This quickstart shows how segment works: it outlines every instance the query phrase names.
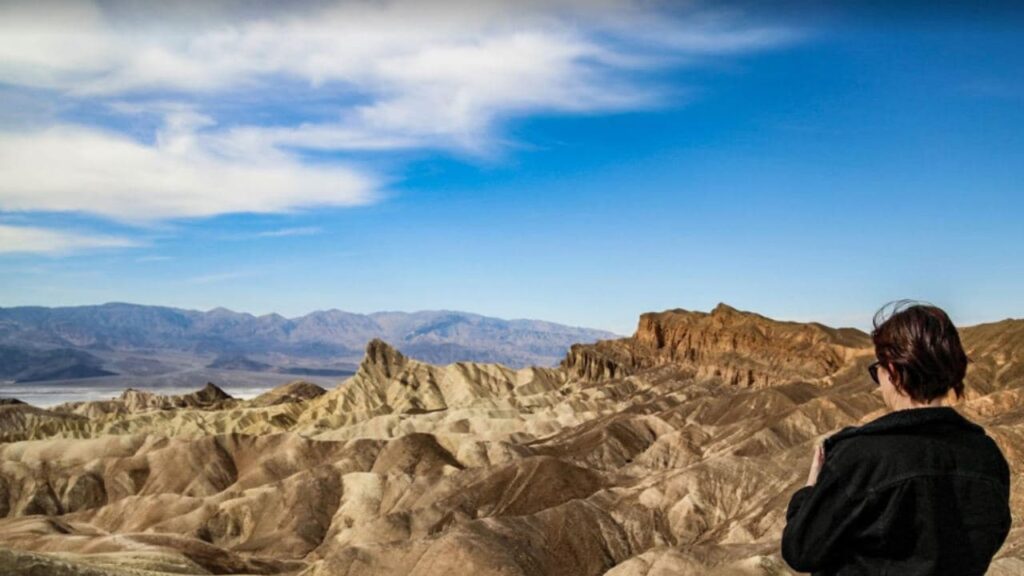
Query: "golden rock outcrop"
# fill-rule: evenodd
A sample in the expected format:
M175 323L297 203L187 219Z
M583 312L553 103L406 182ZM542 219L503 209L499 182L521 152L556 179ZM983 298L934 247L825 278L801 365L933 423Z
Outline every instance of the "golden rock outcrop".
M743 387L768 387L796 379L824 383L858 356L863 356L871 343L867 335L853 329L834 329L820 324L776 321L754 313L740 311L721 302L709 313L678 309L642 315L633 337L572 346L562 366L577 376L589 379L615 378L648 368L668 364L691 369L694 377L716 376L731 384Z

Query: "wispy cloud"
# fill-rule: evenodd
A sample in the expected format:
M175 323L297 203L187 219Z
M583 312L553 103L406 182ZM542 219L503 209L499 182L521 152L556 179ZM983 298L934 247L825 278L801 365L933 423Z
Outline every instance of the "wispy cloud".
M375 198L373 179L343 166L307 166L283 153L268 148L239 156L216 148L196 129L208 119L185 112L169 115L166 126L157 135L157 144L150 146L113 132L69 125L55 126L30 132L0 133L0 206L1 210L86 212L124 221L141 221L171 218L212 216L227 213L272 213L319 205L349 206L370 203Z
M280 237L303 236L309 236L321 234L324 231L319 227L291 227L265 231L256 234L257 237L273 238Z
M443 149L469 155L491 155L500 145L503 120L538 113L600 113L665 105L667 92L647 75L652 70L693 64L716 56L760 50L792 40L792 32L693 4L684 10L639 0L473 1L313 2L247 6L234 2L190 3L187 11L175 3L11 2L0 4L0 83L32 90L48 90L64 101L108 105L125 114L161 117L162 122L151 141L128 131L87 126L70 119L0 130L0 210L83 212L127 222L213 216L230 213L277 213L317 206L355 206L381 200L382 178L345 160L306 162L306 151L374 151L417 148ZM314 118L304 115L300 97L285 120L253 117L227 121L205 104L241 92L252 102L267 102L283 82L305 94L324 94L332 110Z
M216 273L197 276L185 279L185 283L193 285L198 285L225 282L242 278L254 276L255 274L251 272L239 271L231 272Z
M135 247L141 245L137 241L122 237L98 234L70 232L39 227L0 225L0 254L42 254L55 255L72 253L90 249Z

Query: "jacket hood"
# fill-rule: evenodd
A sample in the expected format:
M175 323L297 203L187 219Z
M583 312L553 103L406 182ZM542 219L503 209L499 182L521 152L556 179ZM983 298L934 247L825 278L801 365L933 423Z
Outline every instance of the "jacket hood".
M951 407L947 406L935 406L937 407L917 408L900 410L885 414L861 426L847 426L823 441L826 452L836 443L846 438L859 435L872 434L880 434L909 429L938 425L953 425L961 428L968 432L984 434L984 428L968 420Z

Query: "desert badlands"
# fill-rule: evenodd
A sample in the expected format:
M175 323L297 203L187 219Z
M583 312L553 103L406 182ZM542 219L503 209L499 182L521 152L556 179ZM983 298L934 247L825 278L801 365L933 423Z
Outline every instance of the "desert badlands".
M104 575L235 574L446 576L562 576L793 575L778 551L789 496L805 482L812 445L840 429L879 417L886 408L864 368L875 359L868 335L855 329L776 320L721 304L708 313L678 309L642 315L633 337L573 346L559 367L511 369L498 364L460 362L438 367L409 358L382 340L371 340L356 374L329 390L298 380L250 400L234 399L212 384L192 394L172 397L128 389L117 399L39 408L10 399L0 405L0 574ZM1024 575L1024 319L960 328L969 359L965 399L951 404L995 438L1011 465L1013 529L988 572L994 576Z

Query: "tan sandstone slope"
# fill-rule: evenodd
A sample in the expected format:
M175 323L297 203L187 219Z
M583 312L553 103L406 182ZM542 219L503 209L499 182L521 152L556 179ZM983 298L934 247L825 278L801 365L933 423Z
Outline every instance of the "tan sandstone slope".
M777 552L788 498L805 480L811 444L841 427L880 416L884 407L864 369L873 358L869 337L856 330L774 320L721 304L709 313L676 310L642 315L634 337L572 347L560 367L513 370L496 364L460 363L437 367L408 358L380 340L370 342L357 374L326 392L295 382L248 401L224 398L208 389L187 401L146 397L44 410L17 403L0 406L0 574L186 574L419 575L575 575L654 576L674 574L761 575L791 574ZM1024 320L1010 320L962 329L969 356L968 395L956 408L985 427L1002 447L1013 469L1014 528L989 574L1024 574L1024 538L1019 523L1024 507L1024 410L1020 409L1024 384Z

